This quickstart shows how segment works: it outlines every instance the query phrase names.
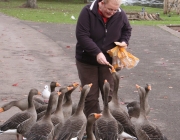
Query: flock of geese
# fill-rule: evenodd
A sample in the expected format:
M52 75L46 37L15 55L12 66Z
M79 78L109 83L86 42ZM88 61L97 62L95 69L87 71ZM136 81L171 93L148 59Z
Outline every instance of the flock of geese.
M50 87L50 93L48 90L48 86L45 86L45 89L42 93L44 100L42 100L36 96L41 93L36 89L32 89L29 91L28 98L10 102L6 104L0 108L0 113L10 109L14 105L23 111L19 112L12 116L0 126L0 134L8 134L13 133L17 136L17 140L23 140L21 139L32 140L80 140L84 139L89 140L123 140L127 139L136 140L167 140L158 127L150 122L147 117L148 113L150 112L150 108L148 102L148 94L151 89L151 85L148 84L144 87L137 85L136 86L139 96L139 102L135 101L131 102L127 104L127 110L123 109L123 108L118 97L118 92L120 76L111 65L110 71L113 77L114 83L114 88L113 95L111 101L108 100L108 96L110 91L110 85L108 81L104 79L104 84L103 89L105 94L103 101L103 108L101 113L93 113L86 117L83 111L84 107L85 99L88 93L93 85L91 83L87 84L80 88L80 92L81 92L78 104L73 103L71 96L71 93L80 85L77 83L73 83L68 86L61 87L59 83L55 82L51 82ZM131 120L132 117L137 119L134 123ZM56 92L55 88L60 87Z

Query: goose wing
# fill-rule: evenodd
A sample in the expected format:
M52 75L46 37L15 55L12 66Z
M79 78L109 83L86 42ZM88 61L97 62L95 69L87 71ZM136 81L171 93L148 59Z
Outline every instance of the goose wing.
M29 132L28 131L27 138L29 140L35 140L35 139L39 140L43 140L48 139L49 136L53 134L53 125L48 123L39 124L37 123L34 125L33 126Z
M154 139L163 140L163 136L161 132L156 125L155 127L154 127L148 124L146 124L141 127L142 134L143 132L145 136L150 139Z
M112 113L115 119L119 122L120 122L120 125L121 123L124 129L124 133L125 132L131 135L136 137L135 127L134 126L130 120L128 116L129 115L127 115L124 113L120 111L117 110L119 109L115 110L112 112Z
M0 126L0 130L5 131L9 129L17 129L17 126L21 123L25 121L31 117L30 113L26 112L22 112L18 113L14 115L10 118L3 124Z
M68 119L65 123L61 130L60 134L59 135L58 140L63 140L73 138L78 136L78 135L84 127L86 125L83 120L79 119Z
M101 118L97 120L96 123L95 132L97 137L104 140L117 139L117 137L118 129L117 122L113 120L111 121L112 120L108 120L108 121L102 118L101 120ZM113 131L116 130L117 130L117 131Z

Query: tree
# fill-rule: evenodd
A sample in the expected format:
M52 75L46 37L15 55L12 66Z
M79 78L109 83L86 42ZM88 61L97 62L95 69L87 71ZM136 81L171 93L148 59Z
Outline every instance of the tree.
M164 9L163 7L164 11L163 13L166 14L168 13L168 0L164 0L164 7L163 5Z
M23 3L23 7L30 8L37 8L37 0L27 0L27 1L24 5Z

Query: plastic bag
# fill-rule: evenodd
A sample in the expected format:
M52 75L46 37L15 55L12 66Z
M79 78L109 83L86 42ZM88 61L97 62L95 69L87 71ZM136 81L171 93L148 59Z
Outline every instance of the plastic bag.
M122 68L123 67L124 67L128 69L134 68L139 62L139 59L131 54L132 53L127 52L125 48L117 46L113 48L112 49L107 51L107 52L112 58L113 59L112 64L116 70L118 70Z

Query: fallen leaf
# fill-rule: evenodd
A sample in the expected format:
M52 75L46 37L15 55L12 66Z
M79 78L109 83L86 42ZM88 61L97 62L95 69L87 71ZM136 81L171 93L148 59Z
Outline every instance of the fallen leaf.
M16 83L11 86L18 86L18 83Z
M66 48L70 48L70 46L66 46Z
M169 87L171 89L174 87Z
M120 104L124 105L125 103L124 102L120 102Z
M165 96L164 95L164 99L167 99L169 97Z

